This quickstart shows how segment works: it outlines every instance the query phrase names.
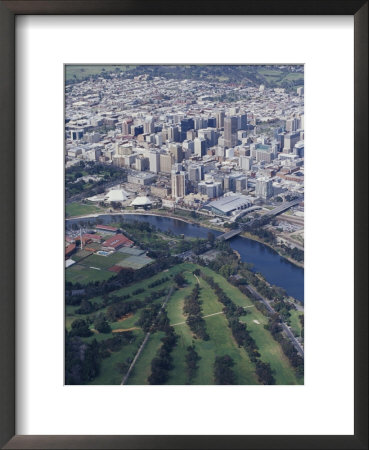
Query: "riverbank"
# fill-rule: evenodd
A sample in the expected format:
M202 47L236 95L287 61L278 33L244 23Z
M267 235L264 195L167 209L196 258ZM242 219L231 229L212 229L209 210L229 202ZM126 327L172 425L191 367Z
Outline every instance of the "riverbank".
M168 218L181 221L192 225L196 225L223 233L228 230L223 227L215 225L216 224L203 223L199 220L186 218L172 213L161 212L160 210L156 210L152 212L146 211L141 211L133 210L135 211L111 212L103 212L96 214L83 215L70 217L66 218L66 220L73 220L93 218L97 218L101 216L108 215L113 215L122 216L126 215L155 216ZM239 235L251 240L256 241L270 248L276 252L280 256L296 266L304 269L304 263L299 262L294 260L287 255L283 254L279 248L263 240L257 236L245 231Z

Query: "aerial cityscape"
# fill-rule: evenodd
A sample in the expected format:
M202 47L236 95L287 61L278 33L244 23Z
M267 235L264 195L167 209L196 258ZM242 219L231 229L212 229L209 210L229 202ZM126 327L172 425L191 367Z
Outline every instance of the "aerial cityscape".
M304 65L122 65L65 65L65 385L304 385Z

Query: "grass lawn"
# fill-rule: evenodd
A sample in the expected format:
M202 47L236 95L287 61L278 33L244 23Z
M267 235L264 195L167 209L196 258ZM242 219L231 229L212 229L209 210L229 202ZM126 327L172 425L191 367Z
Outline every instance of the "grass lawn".
M294 334L299 337L301 334L302 329L299 317L299 316L304 314L302 313L304 312L295 310L290 310L291 317L290 318L290 325Z
M74 283L78 282L82 284L86 284L90 282L107 280L116 275L109 271L105 270L101 270L91 269L83 265L77 264L73 265L66 269L65 274L65 280Z
M106 256L96 254L92 254L83 260L80 264L87 268L92 267L96 267L102 269L107 269L117 264L127 258L127 255L119 252L115 252L110 255Z
M263 325L267 323L267 318L259 311L254 306L250 299L243 294L234 286L227 282L224 278L207 268L201 268L205 273L213 277L224 291L237 305L244 306L252 306L247 308L248 314L240 318L240 321L245 322L252 336L258 345L261 358L264 362L269 362L272 368L275 372L276 384L288 385L289 384L300 384L304 381L297 378L293 369L288 359L284 354L280 345L276 342L268 331L264 329ZM219 316L208 317L207 322ZM260 321L260 325L253 321Z
M224 314L217 315L205 318L207 331L210 337L209 341L204 341L200 339L194 339L192 333L187 324L183 324L175 326L175 330L179 337L177 344L172 353L174 364L174 368L170 373L168 384L180 385L188 383L186 372L185 356L187 347L194 343L197 351L201 359L198 363L199 368L193 383L197 385L205 385L214 384L213 371L213 366L216 356L228 354L234 359L235 363L234 370L238 384L257 384L257 380L254 372L254 368L248 357L244 349L238 347L233 338ZM182 310L184 297L192 290L197 280L187 269L193 270L197 266L190 264L182 264L184 275L189 284L184 288L175 292L169 301L167 311L172 324L175 323L183 322L187 319L183 314ZM202 280L200 279L202 307L205 314L210 314L221 311L223 306L217 300L210 287Z
M151 373L151 360L155 357L158 350L162 346L161 339L166 334L163 332L157 332L151 335L144 349L136 363L134 368L127 382L128 385L143 385L148 384L147 379Z
M135 330L133 333L136 338L132 344L128 344L124 345L122 349L117 352L112 352L110 357L102 360L100 368L100 375L88 384L97 385L119 385L123 378L124 374L119 372L116 366L119 363L125 362L127 358L133 358L142 342L144 335L143 330Z
M66 217L70 217L91 214L100 212L104 212L104 209L100 207L93 204L85 204L77 202L73 202L73 203L66 204L65 209L65 213Z

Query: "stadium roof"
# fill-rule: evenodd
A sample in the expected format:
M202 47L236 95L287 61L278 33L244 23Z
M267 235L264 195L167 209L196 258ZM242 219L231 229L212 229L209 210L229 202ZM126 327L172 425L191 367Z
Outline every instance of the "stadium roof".
M244 206L252 203L249 197L241 194L232 194L234 195L225 196L208 204L208 207L215 208L224 213L228 213L232 211L240 208Z

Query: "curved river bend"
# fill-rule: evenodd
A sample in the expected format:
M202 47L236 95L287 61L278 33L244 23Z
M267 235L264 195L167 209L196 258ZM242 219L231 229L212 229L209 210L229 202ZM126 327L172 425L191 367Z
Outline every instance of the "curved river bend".
M243 261L253 264L253 270L262 274L269 283L279 286L285 289L287 294L304 303L304 269L296 266L281 256L271 248L259 242L243 237L238 236L230 240L231 247L239 253ZM209 231L216 235L222 234L221 232L185 222L181 220L166 217L150 215L130 214L124 215L102 215L98 217L99 221L107 224L121 220L147 222L154 226L161 231L170 231L176 235L183 234L187 236L201 238L206 238ZM67 219L65 224L82 223L96 223L97 219L92 217L81 219Z

